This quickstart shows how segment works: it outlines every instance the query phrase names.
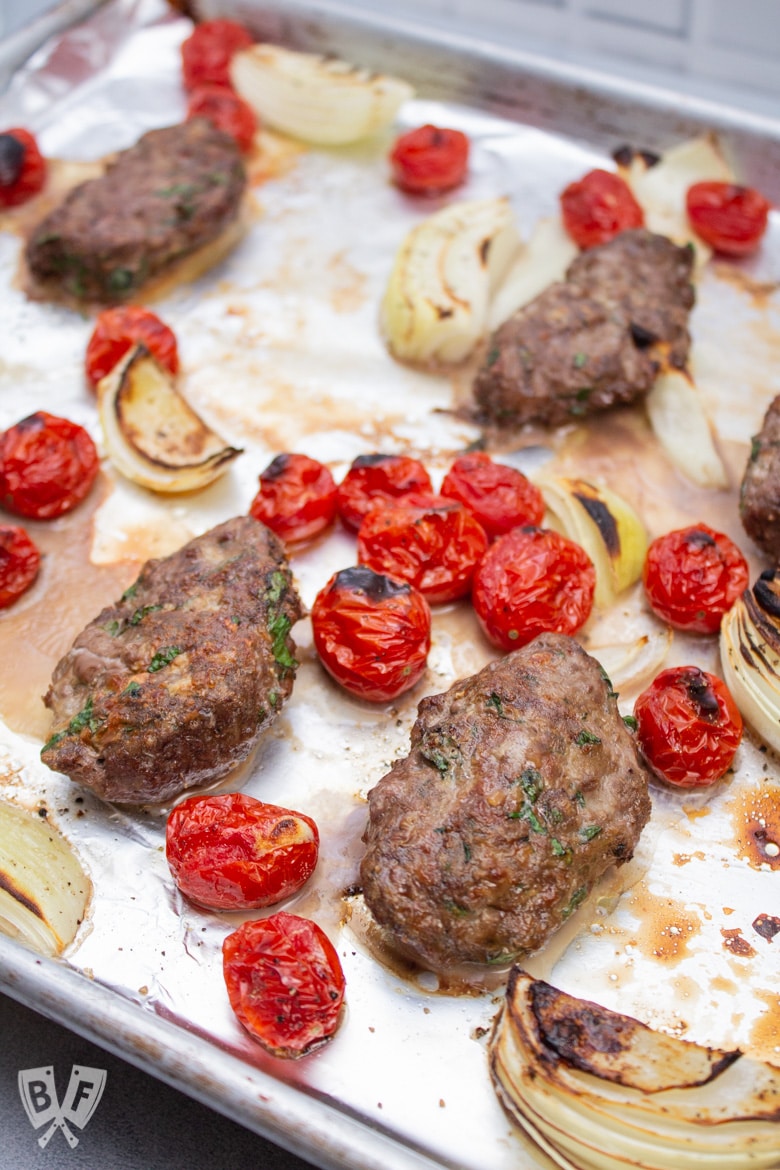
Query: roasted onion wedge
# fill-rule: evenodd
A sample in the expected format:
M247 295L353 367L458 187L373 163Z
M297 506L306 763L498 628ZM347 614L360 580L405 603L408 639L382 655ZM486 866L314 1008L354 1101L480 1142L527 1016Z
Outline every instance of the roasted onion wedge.
M416 362L457 362L466 358L487 329L490 301L520 243L511 205L506 197L452 203L413 227L399 248L382 303L382 323L390 351L398 359Z
M632 1166L648 1170L763 1170L778 1166L778 1120L780 1116L780 1070L730 1051L695 1045L653 1030L634 1019L564 993L514 967L510 974L505 1003L497 1018L490 1042L491 1073L499 1098L511 1117L563 1170L622 1170Z
M315 145L338 145L351 143L369 136L391 123L402 103L414 96L413 87L406 81L353 65L341 60L297 51L266 43L258 43L236 54L231 62L231 78L236 91L250 104L269 127Z
M780 752L780 569L770 569L761 574L752 587L744 592L722 619L720 635L720 652L723 677L746 723L773 749Z
M161 493L185 492L205 487L225 471L229 463L241 453L240 449L230 446L199 417L178 390L174 377L156 361L143 346L135 346L98 385L98 408L106 449L113 464L124 476L142 486Z
M9 802L1 801L0 806L0 932L16 938L37 952L48 955L58 955L72 942L85 915L91 893L91 882L68 843L49 821Z
M691 376L685 371L669 367L660 374L646 399L646 409L653 431L673 464L694 483L707 488L724 488L728 486L728 475L715 443L711 426L700 394Z
M605 486L578 479L541 475L535 481L540 489L550 516L550 526L558 528L570 539L581 545L593 561L597 576L595 604L601 608L611 606L619 594L640 578L648 546L647 536L642 522L632 507L620 496Z

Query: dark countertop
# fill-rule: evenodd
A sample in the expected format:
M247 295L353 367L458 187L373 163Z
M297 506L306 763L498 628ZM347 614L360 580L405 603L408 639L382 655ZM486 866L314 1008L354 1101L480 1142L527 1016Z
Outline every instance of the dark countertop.
M0 1170L313 1170L307 1163L82 1038L7 997L0 997ZM57 1129L43 1150L37 1140L46 1129L36 1132L27 1117L19 1091L18 1071L52 1065L58 1098L62 1101L74 1064L107 1071L103 1096L84 1130L73 1130L79 1144L71 1149L61 1131Z

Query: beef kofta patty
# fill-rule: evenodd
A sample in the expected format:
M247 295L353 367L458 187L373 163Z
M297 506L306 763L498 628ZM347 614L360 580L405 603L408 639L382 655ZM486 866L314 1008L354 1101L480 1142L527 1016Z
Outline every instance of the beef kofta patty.
M538 950L569 917L609 866L629 860L649 815L648 774L601 668L571 637L547 633L440 694L422 699L411 737L411 751L371 790L361 874L365 900L376 920L390 932L400 950L436 970L463 962L505 962Z
M117 603L104 609L80 634L55 669L44 703L53 711L53 734L41 752L44 763L111 801L136 803L165 800L189 787L218 779L247 757L292 690L296 664L290 630L302 612L280 540L252 517L237 517L196 538L168 558L147 561L138 578Z
M474 383L474 395L480 419L500 425L519 425L533 421L553 427L617 405L628 404L648 394L663 364L685 367L690 341L686 322L695 297L691 281L693 251L643 229L624 231L607 243L584 252L570 264L564 281L556 282L500 326L488 343L487 355Z
M753 437L751 452L743 477L740 494L740 517L746 533L761 550L776 564L780 563L780 395L773 399L765 414L760 432Z
M26 248L26 263L38 294L62 297L84 303L114 304L133 299L150 279L165 271L175 262L224 237L237 219L247 180L241 153L234 140L204 119L198 118L147 133L132 147L120 153L102 176L80 184L34 229Z

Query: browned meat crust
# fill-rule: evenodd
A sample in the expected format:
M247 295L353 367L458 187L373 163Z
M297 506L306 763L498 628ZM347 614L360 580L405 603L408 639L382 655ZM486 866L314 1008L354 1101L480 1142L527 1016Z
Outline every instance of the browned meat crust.
M775 565L780 559L780 396L776 396L770 404L764 417L760 433L753 438L751 454L742 480L740 496L740 515L744 529L753 542L768 555Z
M168 269L171 264L217 239L236 220L247 181L242 156L233 138L199 118L145 134L134 146L120 153L104 175L78 185L35 229L26 247L26 263L39 292L59 293L80 302L117 303L132 299L150 279Z
M687 328L688 313L695 300L691 279L693 251L643 229L622 232L610 242L582 253L568 268L565 281L555 283L506 321L490 339L487 355L474 383L474 398L482 421L517 426L531 421L555 427L616 405L628 404L644 396L652 386L664 360L679 368L686 364L690 340Z
M53 712L54 733L42 751L42 761L109 800L133 803L164 800L189 787L217 779L246 758L291 691L295 674L294 644L288 633L302 612L280 540L252 517L237 517L195 539L168 558L149 561L119 602L103 610L82 632L56 668L44 702Z
M533 952L569 917L609 866L628 861L650 813L647 773L600 666L571 638L549 633L453 686L448 692L421 700L411 738L411 751L371 790L361 875L366 902L377 921L391 931L399 948L432 968L444 969L461 962L501 962Z

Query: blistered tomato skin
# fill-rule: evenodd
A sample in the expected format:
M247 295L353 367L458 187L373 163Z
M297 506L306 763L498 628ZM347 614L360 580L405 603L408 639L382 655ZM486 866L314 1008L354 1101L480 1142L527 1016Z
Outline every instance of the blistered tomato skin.
M582 547L551 530L534 527L515 528L496 541L487 552L475 574L472 599L479 622L490 642L506 650L517 649L545 631L572 635L585 623L592 609L596 578L594 565Z
M626 229L642 227L644 223L644 214L625 180L617 173L596 169L566 187L560 197L562 217L565 229L579 247L585 249L607 242Z
M486 452L473 452L458 457L443 480L440 494L460 501L471 512L492 540L518 526L539 525L544 517L545 505L541 492L525 475L510 466L496 462Z
M431 641L431 612L423 596L409 584L395 581L364 566L357 566L334 574L315 599L311 615L314 643L321 662L330 675L351 694L372 702L382 702L394 699L415 685L425 672Z
M702 523L665 534L653 541L648 550L643 571L643 581L648 601L656 615L674 627L694 633L709 634L718 632L723 616L747 587L749 580L749 567L742 553L730 538Z
M686 193L686 208L689 220L696 234L717 252L732 257L748 256L757 250L766 231L771 204L756 189L722 181L707 181L692 185Z
M465 180L468 168L470 145L468 137L460 131L427 124L398 137L390 155L390 162L394 182L404 191L415 194L436 195L459 186Z
M40 567L40 554L37 547L23 528L11 525L0 525L0 608L5 608L13 604L35 581Z
M390 503L402 500L416 494L430 495L433 491L431 479L424 465L418 459L403 455L378 453L359 456L354 460L338 487L337 506L339 515L346 526L357 531L368 512L379 503Z
M639 746L647 762L657 776L672 785L684 788L706 787L720 779L730 767L742 737L743 727L742 717L725 683L719 678L694 666L680 666L662 671L639 697L634 708Z
M41 154L34 136L29 132L21 128L12 128L0 133L0 208L14 207L22 204L40 192L45 183L47 171L46 161Z
M268 917L244 923L223 942L223 973L231 1007L242 1025L273 1056L290 1059L302 1057L318 1048L333 1036L337 1028L345 991L345 979L337 953L324 931L313 921L281 911Z
M128 305L109 308L100 312L87 345L85 357L85 371L88 383L94 390L102 378L109 374L133 345L143 344L156 361L174 375L178 374L179 366L178 344L174 332L152 311L140 306Z
M318 829L314 821L304 814L262 802L241 792L207 796L194 796L177 805L169 815L166 831L166 857L176 884L186 897L200 905L214 910L247 910L272 906L292 896L308 881L317 864L319 845Z
M44 411L38 411L17 423L0 436L0 504L10 511L31 519L50 520L71 511L88 495L100 467L95 444L86 430L77 424Z
M240 150L245 153L251 149L258 126L257 118L251 106L226 85L199 85L191 91L187 109L187 118L204 117L214 126L234 138Z
M395 579L409 582L432 604L441 604L459 599L469 593L475 570L489 545L485 531L461 503L431 495L427 500L375 507L368 513L358 533L358 558L360 563Z
M237 51L247 48L254 42L248 30L236 22L225 19L217 19L198 23L191 35L182 44L181 50L184 87L190 91L203 84L216 85L231 87L230 62Z
M295 453L284 453L277 456L259 476L260 487L250 507L250 514L268 527L286 542L295 543L310 540L324 531L334 523L336 515L336 484L329 469L318 461L304 455Z

